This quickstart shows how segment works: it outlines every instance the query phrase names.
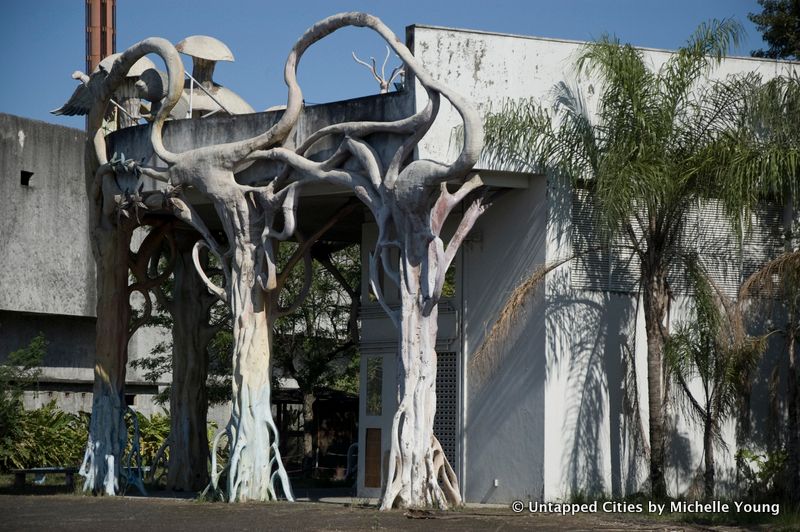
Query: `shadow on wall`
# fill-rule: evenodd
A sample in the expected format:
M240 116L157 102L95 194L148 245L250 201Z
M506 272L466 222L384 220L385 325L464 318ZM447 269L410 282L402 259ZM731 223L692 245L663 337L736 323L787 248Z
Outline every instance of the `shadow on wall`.
M642 464L648 452L639 399L640 382L646 386L644 376L637 380L635 356L637 297L630 293L573 288L573 272L580 270L587 276L583 281L600 281L599 288L625 277L628 265L611 259L604 235L600 233L597 215L593 210L574 212L576 191L568 179L551 168L548 190L551 242L555 255L550 261L568 257L577 252L593 249L592 253L577 256L548 275L546 292L547 354L547 380L555 385L548 386L548 411L558 407L564 418L559 426L550 426L548 430L557 430L564 449L561 454L561 487L572 494L620 496L640 490ZM573 224L576 218L586 237L585 242L574 242Z
M547 313L548 349L551 358L547 361L548 380L564 380L564 390L550 390L552 396L562 391L564 397L553 397L553 401L564 401L561 437L569 451L562 454L562 482L567 482L572 494L620 496L638 490L638 465L645 452L645 440L638 402L638 387L631 347L626 340L634 336L631 327L635 326L636 300L631 295L608 292L591 292L571 288L568 270L564 267L553 273L548 281ZM606 464L610 464L610 487L608 477ZM559 377L556 373L566 373Z
M503 196L484 214L471 238L483 235L464 246L465 343L469 358L467 385L467 417L465 431L468 471L465 486L466 500L483 502L506 502L516 499L540 500L543 494L544 442L544 329L543 296L530 296L519 308L513 309L520 314L499 345L480 353L486 335L519 282L545 260L545 211L546 191L544 179L532 179L529 187Z

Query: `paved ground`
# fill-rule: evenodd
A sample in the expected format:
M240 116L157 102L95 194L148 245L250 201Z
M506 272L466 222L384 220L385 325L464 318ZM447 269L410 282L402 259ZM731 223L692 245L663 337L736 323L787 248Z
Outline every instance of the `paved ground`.
M456 512L407 514L401 511L381 512L374 507L342 504L338 502L318 502L239 504L209 503L183 499L130 497L97 497L61 494L51 495L16 495L0 494L0 530L18 531L31 530L78 530L83 532L116 530L179 531L299 530L306 531L421 530L452 531L475 530L509 531L522 530L646 530L650 531L697 530L712 530L705 527L633 519L628 516L594 515L563 516L525 513L517 514L506 508L470 508ZM714 528L714 530L740 530L736 528Z

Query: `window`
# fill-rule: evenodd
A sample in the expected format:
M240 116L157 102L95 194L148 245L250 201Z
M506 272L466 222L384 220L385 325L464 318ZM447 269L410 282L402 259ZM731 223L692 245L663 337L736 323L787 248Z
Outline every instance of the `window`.
M366 415L373 416L380 416L382 413L382 388L383 378L382 371L383 359L381 355L375 356L368 356L366 362Z
M20 173L20 184L23 186L30 186L30 181L33 175L33 172L22 170Z

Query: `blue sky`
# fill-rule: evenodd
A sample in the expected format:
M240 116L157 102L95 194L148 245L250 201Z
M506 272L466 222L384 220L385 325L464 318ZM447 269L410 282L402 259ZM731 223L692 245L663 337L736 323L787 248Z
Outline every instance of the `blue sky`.
M237 62L218 64L215 80L241 94L257 111L286 101L281 71L287 54L297 37L315 21L340 11L367 11L381 18L401 37L406 26L416 23L587 41L609 32L638 46L673 49L681 45L698 24L712 18L735 18L743 24L748 34L736 55L748 55L752 49L763 47L760 35L747 19L747 13L760 10L756 0L515 0L374 1L302 0L265 1L249 0L117 0L117 47L119 52L145 37L160 36L176 42L193 33L215 36L231 47ZM59 107L71 95L76 82L69 77L74 70L84 70L84 0L4 0L0 22L0 37L4 48L0 61L4 78L0 84L0 111L79 128L84 126L83 118L50 116L49 110ZM307 101L315 103L373 94L376 86L366 69L355 64L349 54L354 51L362 58L384 54L383 42L367 30L347 29L333 35L311 48L301 61L299 79Z

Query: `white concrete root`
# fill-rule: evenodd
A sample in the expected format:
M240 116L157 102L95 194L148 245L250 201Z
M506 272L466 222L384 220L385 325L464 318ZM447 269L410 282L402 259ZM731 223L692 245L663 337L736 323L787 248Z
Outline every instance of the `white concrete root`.
M119 492L118 471L121 456L125 446L127 435L119 394L106 392L95 393L88 441L83 461L79 470L79 474L84 477L83 491L89 491L95 494L115 495Z
M294 498L289 479L280 456L278 431L272 419L269 382L254 391L248 386L243 386L229 426L231 455L228 479L227 500L231 502L252 500L263 501L278 499L276 481L280 482L280 488L287 500L293 502Z
M224 499L224 496L219 486L220 477L227 471L228 467L227 464L222 470L218 469L217 460L217 456L220 440L223 436L228 437L227 429L220 429L213 438L210 455L211 465L211 475L209 484L203 491L201 495L203 497L207 497L210 491L212 499Z
M448 502L453 505L458 506L463 504L456 475L446 456L438 439L434 435L432 448L433 452L432 464L433 468L431 478L436 478Z
M219 431L214 438L211 451L211 482L203 493L204 497L209 491L214 496L230 502L254 500L261 501L278 500L278 485L287 501L294 501L290 481L280 456L278 430L272 418L270 407L262 408L263 404L269 405L269 389L266 390L267 403L258 402L259 408L246 407L251 400L246 386L242 389L241 402L247 415L243 416L234 411L232 418L227 429ZM227 465L220 470L217 461L217 454L222 436L227 436L230 453L230 457ZM226 493L221 489L220 478L228 472ZM248 442L261 442L258 446Z
M428 445L417 445L415 440L407 434L402 434L403 427L414 426L406 414L405 406L402 402L393 420L392 430L388 479L381 501L381 510L388 510L394 508L424 508L435 507L446 509L459 506L463 504L456 475L445 455L437 438L432 435ZM424 471L420 466L424 463Z

